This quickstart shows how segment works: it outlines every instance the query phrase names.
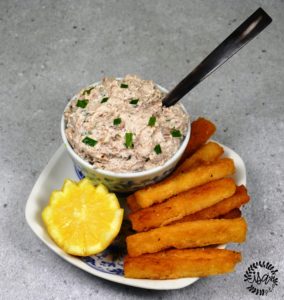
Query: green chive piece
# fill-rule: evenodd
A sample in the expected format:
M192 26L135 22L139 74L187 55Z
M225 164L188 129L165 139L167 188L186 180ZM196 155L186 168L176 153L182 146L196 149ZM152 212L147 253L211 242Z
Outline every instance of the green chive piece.
M113 125L119 125L121 122L121 118L117 118L113 120Z
M148 125L149 126L153 127L155 125L156 121L156 117L152 116L149 118Z
M125 144L126 148L132 148L134 147L133 142L133 133L125 133Z
M157 154L161 154L162 152L160 144L157 144L154 148L154 150L156 153Z
M86 89L84 90L83 95L87 95L85 94L90 95L91 91L95 88L94 87L90 87L92 88Z
M76 106L81 108L85 108L87 105L89 101L90 100L84 99L80 99L82 100L78 100Z
M121 83L120 87L123 88L128 88L128 84L122 83Z
M175 129L174 128L171 132L171 135L174 137L182 137L182 135L180 131Z
M134 105L138 105L137 104L139 100L140 99L132 99L129 103Z
M102 97L101 103L104 103L108 101L109 97L104 97L103 99Z
M81 141L87 145L92 146L90 147L94 147L97 143L97 141L89 137L86 137Z

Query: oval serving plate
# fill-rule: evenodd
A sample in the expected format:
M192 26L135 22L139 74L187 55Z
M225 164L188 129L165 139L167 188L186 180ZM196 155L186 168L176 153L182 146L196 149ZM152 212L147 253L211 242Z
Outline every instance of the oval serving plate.
M48 203L51 192L56 189L60 189L65 179L68 178L78 181L78 177L74 169L73 164L66 150L64 145L61 145L43 170L36 182L27 201L25 212L26 220L33 231L50 249L70 263L96 276L111 281L126 285L142 288L160 290L166 290L183 288L197 281L200 278L188 278L161 280L135 279L131 279L123 277L123 258L125 249L123 242L124 238L120 236L114 242L114 243L103 252L95 256L82 258L73 256L67 254L57 246L49 236L42 221L41 212ZM244 162L238 154L231 149L221 144L224 149L224 156L232 158L235 164L236 172L233 177L237 185L246 184L246 171ZM124 222L123 231L126 232L129 230L127 222ZM121 201L121 205L125 207L125 201ZM226 246L219 246L223 248Z

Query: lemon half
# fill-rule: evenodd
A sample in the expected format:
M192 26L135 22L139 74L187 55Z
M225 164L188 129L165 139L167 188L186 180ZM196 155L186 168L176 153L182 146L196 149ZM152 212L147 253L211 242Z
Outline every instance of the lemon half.
M89 179L84 179L77 183L70 180L65 180L62 190L52 192L48 206L42 211L42 217L49 234L56 244L66 252L73 255L80 256L87 256L96 254L106 249L118 234L120 230L123 218L123 209L121 209L116 195L108 192L107 188L101 184L95 187Z

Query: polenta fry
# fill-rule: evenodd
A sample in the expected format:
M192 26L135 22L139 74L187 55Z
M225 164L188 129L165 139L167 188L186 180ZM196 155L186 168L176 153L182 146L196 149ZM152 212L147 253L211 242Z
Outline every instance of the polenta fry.
M184 172L197 165L206 162L211 162L217 159L222 155L224 151L222 147L216 143L214 142L208 142L208 143L202 146L191 156L184 161L172 174L171 176L175 175L179 173Z
M199 166L188 171L184 173L181 173L172 178L168 179L141 190L134 193L136 200L139 206L143 208L148 207L156 203L160 203L169 198L177 194L198 186L227 176L233 174L235 169L233 160L228 158L224 158L204 165Z
M185 216L192 214L203 209L211 206L222 200L231 196L235 193L236 187L232 178L226 178L211 182L179 194L162 203L140 210L130 214L129 218L132 224L132 228L139 232L166 225L176 220L181 219Z
M137 233L129 236L126 239L127 248L129 256L137 256L148 253L153 253L170 248L175 248L182 249L186 248L203 247L208 245L221 244L232 242L240 243L245 241L247 226L245 221L242 217L235 219L224 219L202 220L180 223L163 227L156 228L146 232Z
M217 218L224 219L229 219L240 218L242 215L241 210L238 208L236 208L227 213Z
M147 254L136 257L132 257L126 256L124 263L124 273L127 278L162 279L170 279L186 277L202 277L212 275L216 275L234 271L234 269L236 264L241 261L241 254L238 252L222 249L204 249L169 250L152 254Z
M198 118L198 119L192 122L191 125L191 131L190 138L189 142L181 159L180 163L182 163L185 159L191 155L201 146L213 135L216 130L216 126L210 121L204 118Z
M214 142L209 142L201 147L201 148L194 153L191 157L187 159L172 173L168 179L172 178L179 173L184 172L203 163L207 162L211 162L217 159L222 155L224 151L222 147L216 143ZM127 204L129 208L132 212L138 211L141 208L137 202L135 197L133 193L132 195L128 196L127 199Z
M141 207L139 206L137 202L134 194L133 194L127 197L127 204L128 208L132 211L130 212L135 212L141 209Z
M183 222L193 221L197 220L212 219L219 217L228 213L235 208L238 208L248 202L250 198L244 185L237 187L236 191L234 195L219 202L212 206L199 211L193 214L188 215L177 221L173 222L173 224Z

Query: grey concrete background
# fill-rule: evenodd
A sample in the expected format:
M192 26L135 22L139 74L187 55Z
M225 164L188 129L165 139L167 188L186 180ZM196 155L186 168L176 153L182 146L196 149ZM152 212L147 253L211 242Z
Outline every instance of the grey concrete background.
M1 165L0 190L0 299L238 299L257 299L244 288L243 275L248 265L257 260L267 260L279 269L279 284L267 298L284 299L283 250L284 209L283 194L284 117L283 86L284 71L283 50L284 8L283 1L169 1L30 1L0 0L0 7L0 157ZM248 45L213 75L193 90L189 97L183 100L193 118L202 115L216 122L218 129L215 139L234 149L242 156L247 166L248 186L252 201L244 210L249 226L247 242L242 245L232 245L231 248L241 250L243 254L243 261L233 274L202 279L190 287L174 291L150 291L123 286L94 277L72 266L53 253L34 235L25 222L24 211L26 200L35 181L50 158L61 143L59 128L61 113L68 99L79 89L105 76L123 76L128 73L134 73L148 79L152 79L166 87L171 88L198 63L239 24L260 5L273 17L273 24L255 40Z

